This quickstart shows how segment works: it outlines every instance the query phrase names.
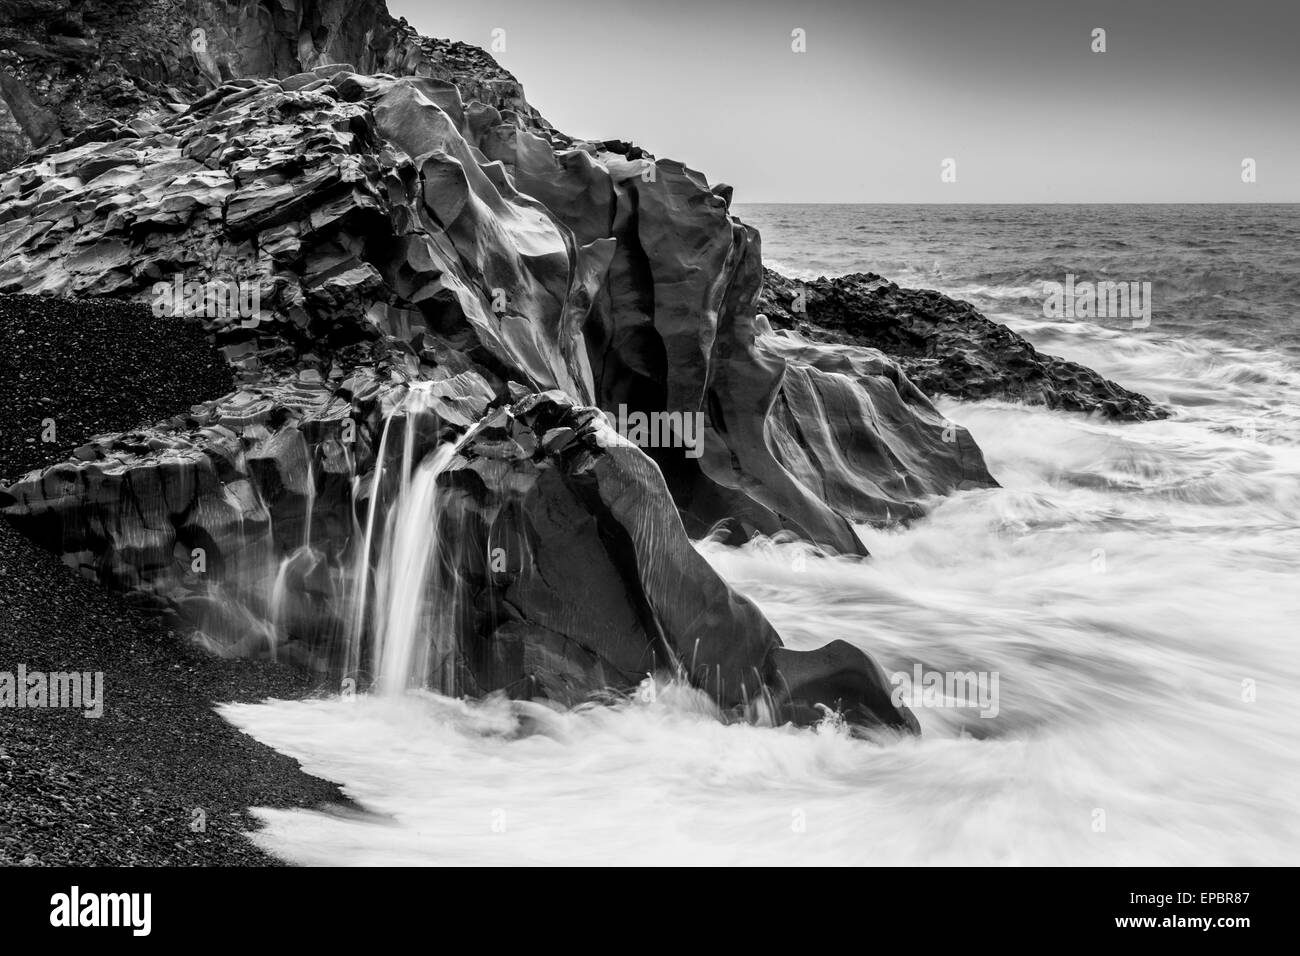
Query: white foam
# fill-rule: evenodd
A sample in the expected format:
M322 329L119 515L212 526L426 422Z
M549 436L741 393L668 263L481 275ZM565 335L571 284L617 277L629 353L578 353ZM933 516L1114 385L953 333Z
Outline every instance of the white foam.
M862 529L872 560L820 560L798 543L760 540L738 550L703 541L698 548L721 574L758 603L789 644L805 649L839 637L867 649L889 670L996 670L1002 699L994 719L956 708L919 708L923 739L873 743L809 731L722 724L701 694L665 687L652 704L633 700L561 714L498 700L469 704L419 692L393 699L322 700L222 707L231 722L342 787L376 815L367 819L308 811L261 810L257 843L289 860L311 864L622 863L653 864L1294 864L1300 857L1300 656L1296 652L1300 531L1300 377L1280 359L1197 342L1117 335L1095 326L1072 329L1078 351L1127 384L1190 394L1174 420L1127 426L1004 403L938 402L945 415L970 429L1004 488L954 494L907 529Z

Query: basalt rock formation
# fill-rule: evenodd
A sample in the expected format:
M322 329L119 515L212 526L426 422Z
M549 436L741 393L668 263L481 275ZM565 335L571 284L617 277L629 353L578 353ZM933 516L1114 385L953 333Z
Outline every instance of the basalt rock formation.
M894 359L916 386L929 395L945 394L964 399L1006 399L1071 411L1094 413L1116 420L1145 421L1167 417L1168 411L1141 394L1132 392L1077 363L1040 353L1021 336L983 316L971 305L933 291L905 289L875 274L859 274L797 282L765 269L764 291L758 307L775 327L798 330L810 338L879 349Z
M56 297L64 319L85 299L108 297L150 308L139 324L167 346L132 356L144 379L102 362L104 385L154 392L161 420L134 428L106 411L74 422L79 442L93 420L102 429L65 461L0 486L0 509L89 577L176 614L216 653L284 655L327 673L382 683L409 656L398 675L451 693L505 693L569 703L669 670L710 691L722 707L809 724L835 708L857 724L917 729L869 657L841 641L812 652L789 651L753 604L730 589L694 550L688 537L724 525L734 536L794 534L831 553L864 554L853 524L913 518L931 497L994 484L970 435L942 418L925 394L1009 398L1141 420L1162 410L1083 367L1049 357L964 304L862 275L809 283L804 290L762 268L759 235L730 212L731 188L625 142L576 140L551 127L492 58L473 47L420 37L376 2L113 4L0 0L10 15L0 29L1 133L31 152L0 181L0 293ZM668 423L639 447L610 425L634 414ZM208 368L215 347L232 377L192 374L188 392L162 372Z
M444 503L416 534L453 545L433 551L434 561L453 563L454 594L439 594L438 633L451 636L426 667L442 690L471 695L495 691L571 704L658 672L678 673L710 691L721 706L772 719L813 723L823 715L817 704L836 706L857 725L917 730L911 713L890 703L885 677L867 656L841 642L807 653L788 650L757 609L718 578L690 544L655 463L611 428L602 414L555 391L497 398L490 383L470 368L449 376L396 385L360 368L335 388L313 378L268 378L140 431L97 437L64 464L33 473L0 491L0 502L22 530L54 547L83 574L139 599L170 606L212 652L229 655L278 654L324 672L373 677L366 666L347 666L348 564L364 535L364 514L393 508L409 475L403 467L470 430L450 468L439 477ZM369 480L353 484L354 470Z
M256 284L259 311L255 322L230 311L205 318L218 343L245 382L290 369L337 381L354 364L379 362L417 379L453 359L538 391L558 389L586 405L701 416L703 435L697 457L670 440L651 450L693 532L726 518L742 533L790 531L840 553L863 551L850 522L916 515L925 496L993 482L965 432L945 422L888 358L873 350L820 347L772 334L754 315L762 276L757 233L728 214L726 192L680 164L611 152L601 144L548 139L517 115L463 99L454 85L422 77L373 77L322 66L310 82L235 80L198 101L183 115L96 127L75 146L36 157L0 183L0 292L126 296L175 308L187 282L205 288L228 281ZM830 430L827 406L849 416Z
M668 667L709 689L724 707L747 705L804 721L836 705L858 722L915 728L909 714L889 703L880 669L858 650L785 651L757 610L718 579L691 548L685 531L727 518L740 532L789 530L836 552L863 551L850 522L915 514L925 496L992 482L970 437L942 419L890 360L874 350L816 345L770 331L754 312L761 274L757 234L728 214L729 192L683 166L618 143L573 142L524 114L463 98L455 84L425 76L364 75L337 65L280 80L230 80L185 109L102 122L35 155L0 181L0 292L129 298L202 324L235 371L239 389L144 431L102 436L71 461L18 480L4 491L7 514L86 573L136 596L169 605L222 653L273 651L367 676L354 655L355 566L381 562L366 516L395 507L404 474L436 448L464 441L439 481L438 523L451 522L457 547L454 635L430 661L444 690L499 691L566 701ZM701 416L703 438L695 450L670 440L645 450L618 439L599 412L618 408ZM497 533L519 544L514 579L474 562ZM374 581L361 576L362 607L380 603Z
M0 0L0 148L0 170L15 165L26 150L47 146L107 120L128 121L141 111L180 110L228 80L249 77L291 77L324 65L350 62L363 72L426 76L454 83L468 98L525 115L544 125L527 104L518 81L485 52L469 44L422 37L403 20L390 17L383 0L220 0Z
M12 14L0 34L9 118L35 150L0 180L0 293L59 297L63 314L88 297L131 300L177 330L169 346L189 369L216 347L233 378L196 381L189 408L130 431L110 415L69 460L0 486L0 509L86 575L179 616L216 653L284 655L327 673L381 683L407 658L398 676L449 692L539 697L569 704L667 669L710 691L722 707L809 724L836 708L854 723L916 730L871 658L841 641L808 653L788 650L755 606L725 585L688 539L724 524L738 541L752 534L794 534L831 553L864 554L853 524L912 518L931 497L994 484L970 435L938 414L925 393L1010 397L1140 419L1159 411L1084 368L1048 357L962 304L861 276L810 284L805 315L789 310L795 288L762 267L758 234L730 213L731 188L625 142L576 140L554 129L528 104L514 79L475 47L422 38L375 2L172 4L0 0ZM635 444L611 425L629 415L668 416L652 441ZM169 355L134 355L156 371Z

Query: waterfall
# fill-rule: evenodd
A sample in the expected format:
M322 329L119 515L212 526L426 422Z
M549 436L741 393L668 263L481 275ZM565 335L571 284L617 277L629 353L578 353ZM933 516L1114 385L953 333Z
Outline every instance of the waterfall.
M315 469L312 458L312 447L308 444L307 451L306 476L307 481L304 528L301 548L310 549L312 541L313 518L316 503L317 493Z
M205 596L203 641L224 653L265 653L272 659L308 663L321 673L352 680L351 688L368 687L380 694L400 694L413 686L456 695L461 553L447 550L460 545L456 534L446 530L439 478L480 428L475 426L448 442L449 426L436 412L435 382L414 382L385 410L373 457L348 455L353 474L349 504L337 501L332 487L317 487L329 470L309 446L301 525L285 537L269 529L256 545L266 558L238 566L229 579L212 584ZM327 520L333 518L342 504L349 513L352 532L343 548L332 548L328 539L315 540L317 502ZM356 474L370 461L370 474Z
M279 560L268 601L266 629L270 658L274 661L279 659L279 647L289 639L290 605L293 598L293 592L290 586L290 574L296 565L301 569L302 563L316 559L312 549L312 537L313 517L317 497L316 476L312 458L312 452L310 444L307 449L303 531L300 544Z
M361 549L355 553L351 600L352 614L347 634L344 675L351 678L356 674L360 665L361 647L365 635L370 571L370 564L377 507L383 477L386 451L393 416L391 412L385 419L371 480L365 526ZM354 495L361 482L359 477L354 480Z
M278 660L278 648L281 642L287 638L286 627L287 612L286 607L289 599L288 584L288 573L294 553L281 559L273 583L269 603L270 626L267 628L270 657L272 661Z
M412 686L428 686L445 693L454 693L454 618L451 612L454 601L454 582L446 580L441 565L438 479L457 452L457 444L442 444L421 463L414 476L405 482L400 497L390 512L378 570L373 657L377 691L383 694L400 693ZM436 674L430 676L431 664Z
M430 382L415 382L401 404L386 416L369 488L369 498L359 547L353 554L351 581L352 595L344 675L356 675L361 665L363 643L370 638L370 673L375 691L389 696L414 687L434 689L447 694L456 694L455 677L457 576L454 561L443 560L447 543L441 536L441 494L437 482L474 430L425 454L418 441L419 418L432 414ZM400 462L385 463L393 419L402 412L406 415ZM399 468L395 498L384 494L386 474L391 483L394 464Z

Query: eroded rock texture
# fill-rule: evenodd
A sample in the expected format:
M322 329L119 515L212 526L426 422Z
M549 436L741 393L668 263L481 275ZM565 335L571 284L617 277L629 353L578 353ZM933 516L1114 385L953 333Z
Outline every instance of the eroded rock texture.
M837 704L857 722L915 729L870 658L840 642L812 652L789 652L753 605L726 587L688 542L723 522L737 539L789 531L831 552L862 553L853 525L915 517L930 497L994 483L969 435L941 417L925 395L1012 399L1140 421L1165 411L1084 367L1046 355L965 304L865 275L805 283L806 312L791 311L796 285L762 268L758 233L730 214L731 188L625 142L576 140L552 128L490 56L470 46L420 37L379 3L0 0L0 152L34 151L0 181L0 293L127 299L178 325L172 348L192 366L195 327L209 334L235 377L195 381L190 410L124 433L115 418L64 463L15 479L0 492L4 512L90 577L181 614L221 653L277 652L329 670L367 667L349 658L357 561L373 571L382 546L366 534L367 515L395 507L413 465L453 440L460 448L438 480L439 507L429 534L458 545L437 559L456 568L456 619L432 665L458 693L498 691L570 702L662 669L678 670L730 708L766 700L779 716L809 722ZM686 449L685 434L639 448L617 435L602 413L700 416L702 443ZM252 312L216 308L221 287L255 292Z
M972 441L942 420L886 357L860 349L853 360L794 350L758 329L754 312L761 276L757 233L728 215L725 189L710 189L699 174L671 161L632 160L601 145L546 137L521 117L462 100L455 86L424 77L371 77L329 67L309 83L241 80L212 92L182 116L97 128L76 145L15 169L0 187L0 292L128 296L155 303L177 276L210 284L230 275L258 283L261 319L254 324L236 315L207 317L219 344L248 381L285 367L337 378L349 364L377 359L416 377L453 355L536 390L556 389L602 409L701 414L706 424L702 455L696 460L679 447L650 448L695 532L725 517L747 531L791 530L837 552L861 551L849 521L913 515L923 497L991 481ZM823 436L827 398L899 448L925 433L925 454L838 454L846 436Z
M765 700L773 717L811 723L821 717L818 702L839 707L859 725L916 729L910 713L889 703L884 676L862 652L843 647L809 652L783 651L779 638L752 603L731 591L690 544L654 462L610 428L603 415L556 392L528 395L510 405L494 397L492 385L472 370L419 383L422 414L411 413L410 386L385 383L360 370L335 388L287 378L247 387L147 430L95 439L70 462L30 475L0 491L0 503L26 532L57 547L81 572L129 594L172 605L214 652L229 654L275 652L330 672L342 663L353 581L347 573L361 544L371 494L393 504L403 483L402 458L418 460L463 429L472 429L452 467L439 478L444 499L426 533L445 542L436 559L453 565L456 592L437 596L455 617L440 620L444 639L429 669L451 673L443 689L472 695L495 691L571 704L663 671L680 674L710 691L723 708L749 708ZM366 600L376 601L379 582L373 579ZM371 677L364 663L353 675Z
M726 518L743 531L789 529L834 551L861 552L851 521L911 515L926 496L992 481L964 432L944 422L891 361L872 349L821 346L771 331L754 315L761 275L757 234L728 214L729 192L683 166L620 144L570 141L527 114L464 98L456 85L433 77L369 75L330 65L280 81L231 80L185 109L92 126L0 180L0 292L125 297L202 322L237 373L239 389L146 432L104 436L69 462L9 486L6 512L84 571L128 592L169 604L199 626L214 649L242 653L271 649L319 661L319 643L344 640L347 562L360 549L375 469L400 446L406 456L478 428L441 481L454 491L442 517L482 549L497 531L519 544L513 578L474 568L472 546L457 552L467 589L451 663L456 687L573 699L600 686L621 686L660 666L679 668L729 707L768 689L781 712L802 718L816 711L802 687L856 687L841 704L864 721L908 727L905 712L880 704L881 675L866 656L790 657L803 682L778 677L772 629L697 557L685 534ZM596 409L702 415L702 455L674 446L639 449L618 438ZM424 382L435 391L437 415L408 441L401 398ZM256 290L254 314L225 309L190 288ZM813 679L826 668L849 679Z
M469 97L499 108L531 114L518 81L482 50L464 43L420 37L404 20L391 17L382 0L97 0L0 0L0 96L16 125L3 169L15 163L24 150L45 146L105 120L129 120L136 112L169 108L178 111L228 80L246 77L281 77L302 83L304 73L322 65L348 63L363 71L426 76L454 82Z
M1167 417L1168 410L1077 363L1039 352L1024 338L982 315L971 305L930 290L903 289L876 274L857 274L799 283L765 269L765 288L758 308L778 327L797 329L812 338L879 348L896 361L915 385L930 395L945 394L964 399L1005 399L1073 411L1095 413L1117 420L1144 421ZM801 312L792 307L802 293Z

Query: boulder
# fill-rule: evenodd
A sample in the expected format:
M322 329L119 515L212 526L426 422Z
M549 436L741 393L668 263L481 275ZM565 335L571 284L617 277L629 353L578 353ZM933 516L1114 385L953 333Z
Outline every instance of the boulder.
M898 435L893 447L936 428L935 410L885 361L847 375L810 372L803 358L762 338L754 315L762 277L758 234L729 215L727 198L681 163L584 147L562 148L493 108L467 109L456 87L431 77L370 78L351 101L340 93L358 74L342 69L328 72L331 85L310 91L269 81L228 82L152 132L139 133L125 149L112 131L17 169L0 201L0 290L128 295L156 304L180 278L207 287L229 275L254 288L257 316L198 313L247 382L272 369L309 367L321 375L342 349L418 375L428 374L443 343L494 374L539 391L555 389L605 410L699 416L704 441L691 449L675 438L648 446L693 534L727 519L745 535L789 530L837 553L863 553L852 521L892 521L920 513L925 497L992 482L968 435L944 423L952 441L924 443L924 453L874 454L876 420ZM853 411L834 436L824 433L822 402L833 395L834 406ZM821 435L821 450L799 449L805 435ZM851 455L830 456L832 442L855 449Z
M456 552L453 575L471 589L440 668L423 676L439 687L574 699L666 669L707 688L729 709L770 693L778 638L757 610L713 574L686 538L724 520L744 534L791 530L833 552L862 553L852 522L896 520L919 512L926 497L993 482L968 436L943 422L897 367L874 351L820 346L772 333L755 314L761 271L757 233L730 217L727 194L682 164L565 141L518 111L463 100L460 89L437 76L365 76L343 67L312 70L313 81L227 80L179 114L135 126L108 120L18 167L0 182L0 292L123 296L148 306L150 316L206 331L235 371L233 386L154 426L82 440L68 462L14 481L3 492L7 514L89 576L188 616L206 645L222 653L282 652L326 671L365 671L361 646L378 644L369 615L387 530L359 535L402 501L404 480L435 447L460 439L468 444L443 476L455 493L439 519L461 522L448 540L479 541ZM628 410L699 420L690 443L679 426L636 446L607 423ZM520 546L518 573L499 581L485 542L498 531Z
M383 570L397 535L429 536L429 574L410 585L424 639L416 680L459 693L503 692L571 703L666 672L709 690L721 706L810 723L836 710L856 724L916 730L909 713L893 707L871 658L847 644L790 652L753 604L725 585L689 541L723 524L735 537L790 532L831 553L864 554L854 525L913 519L937 496L996 484L970 435L938 414L926 394L1011 397L1137 418L1160 410L1084 368L1046 356L963 305L863 276L811 284L808 315L791 312L793 285L762 268L759 234L731 214L732 188L627 142L575 140L549 126L491 57L467 45L422 38L374 4L309 3L260 7L259 22L213 10L200 51L183 23L151 45L137 43L132 20L86 22L105 81L125 78L117 106L98 84L65 82L66 54L85 45L53 42L40 17L23 17L15 77L48 93L44 108L73 135L50 141L0 179L0 294L38 294L68 315L94 314L89 301L112 297L161 343L138 392L159 394L131 420L105 415L71 431L61 454L9 455L0 508L86 575L182 615L215 652L283 654L326 672L378 680L390 629L377 609L394 595ZM202 349L230 365L216 378L194 371ZM42 409L20 367L12 402ZM160 376L170 360L188 390Z
M420 390L424 419L412 413L411 391L359 373L344 387L352 402L346 415L323 389L312 401L293 384L244 389L195 409L171 426L96 442L93 456L34 473L0 490L0 501L8 518L85 573L138 599L174 608L212 651L229 655L280 654L327 671L338 662L361 566L372 582L382 564L382 534L367 554L366 516L373 494L396 497L405 466L458 439L449 424L468 395L478 395L477 422L439 479L439 497L422 517L451 584L429 605L442 608L423 680L457 695L494 692L572 705L654 675L684 678L709 691L724 710L744 713L767 696L777 717L813 723L835 709L862 726L911 727L906 708L881 707L873 666L862 653L784 653L779 637L752 602L734 592L695 550L681 525L662 475L652 461L610 427L601 413L553 390L490 411L492 395L485 380L447 379ZM376 640L376 600L361 583L371 609L351 659L365 661ZM348 455L332 454L350 433L360 436Z
M989 320L969 304L932 291L904 289L878 275L867 273L797 282L765 269L763 293L758 306L774 327L797 330L812 339L874 347L889 355L920 389L930 395L948 395L966 400L1001 399L1099 415L1116 420L1145 421L1168 417L1167 409L1077 363L1039 352L1032 344L1003 325ZM796 298L802 294L799 312L793 309Z

